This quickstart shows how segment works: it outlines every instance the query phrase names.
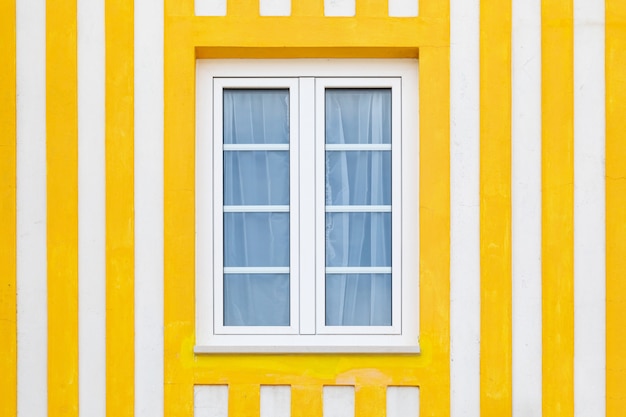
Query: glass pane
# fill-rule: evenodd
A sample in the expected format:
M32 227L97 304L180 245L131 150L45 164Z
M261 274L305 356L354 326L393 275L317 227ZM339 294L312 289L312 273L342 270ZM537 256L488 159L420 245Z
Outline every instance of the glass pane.
M224 93L224 144L273 144L289 142L289 93L288 89L274 90L262 90L226 89Z
M326 143L331 144L391 144L391 89L326 89Z
M348 267L391 266L391 212L378 213L359 212L351 213L326 213L326 267Z
M392 317L391 310L391 274L326 274L325 296L326 316L325 322L327 326L390 326Z
M225 151L224 156L224 205L289 205L289 151Z
M224 267L284 267L289 266L289 213L224 213Z
M326 205L390 205L392 184L391 173L391 151L326 151Z
M289 326L289 275L285 274L226 274L224 278L224 325L229 326Z

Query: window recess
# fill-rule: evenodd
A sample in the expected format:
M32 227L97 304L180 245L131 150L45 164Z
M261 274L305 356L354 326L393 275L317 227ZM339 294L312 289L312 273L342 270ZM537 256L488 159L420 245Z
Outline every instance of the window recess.
M348 60L323 61L197 61L196 246L196 352L279 351L308 352L361 352L418 351L419 284L418 211L417 61L410 60L370 61L366 64Z

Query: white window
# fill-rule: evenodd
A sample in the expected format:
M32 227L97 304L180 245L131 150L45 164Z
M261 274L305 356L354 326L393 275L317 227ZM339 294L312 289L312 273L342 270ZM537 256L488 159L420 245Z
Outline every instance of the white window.
M198 60L196 102L196 352L338 352L414 352L418 350L419 301L419 202L419 164L417 66L416 60Z

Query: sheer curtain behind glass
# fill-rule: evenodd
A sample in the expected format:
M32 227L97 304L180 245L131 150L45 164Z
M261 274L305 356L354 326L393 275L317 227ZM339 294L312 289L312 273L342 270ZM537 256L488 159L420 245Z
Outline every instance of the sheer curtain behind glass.
M326 326L391 326L391 191L392 187L391 170L391 91L387 89L327 89L325 100L326 151L325 157L326 221L325 227L326 249L326 301L325 306Z
M289 97L288 90L233 90L224 90L223 105L224 130L223 177L224 211L224 326L288 326L290 321L289 312Z

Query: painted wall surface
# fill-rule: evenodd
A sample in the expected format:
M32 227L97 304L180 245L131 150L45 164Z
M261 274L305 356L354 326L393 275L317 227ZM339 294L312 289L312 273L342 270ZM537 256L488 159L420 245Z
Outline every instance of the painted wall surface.
M401 0L134 0L1 0L0 9L0 345L0 416L346 416L464 416L622 416L626 407L626 331L626 257L626 3L622 0ZM237 354L194 354L195 176L195 63L197 58L411 58L419 61L420 181L420 271L420 354Z

